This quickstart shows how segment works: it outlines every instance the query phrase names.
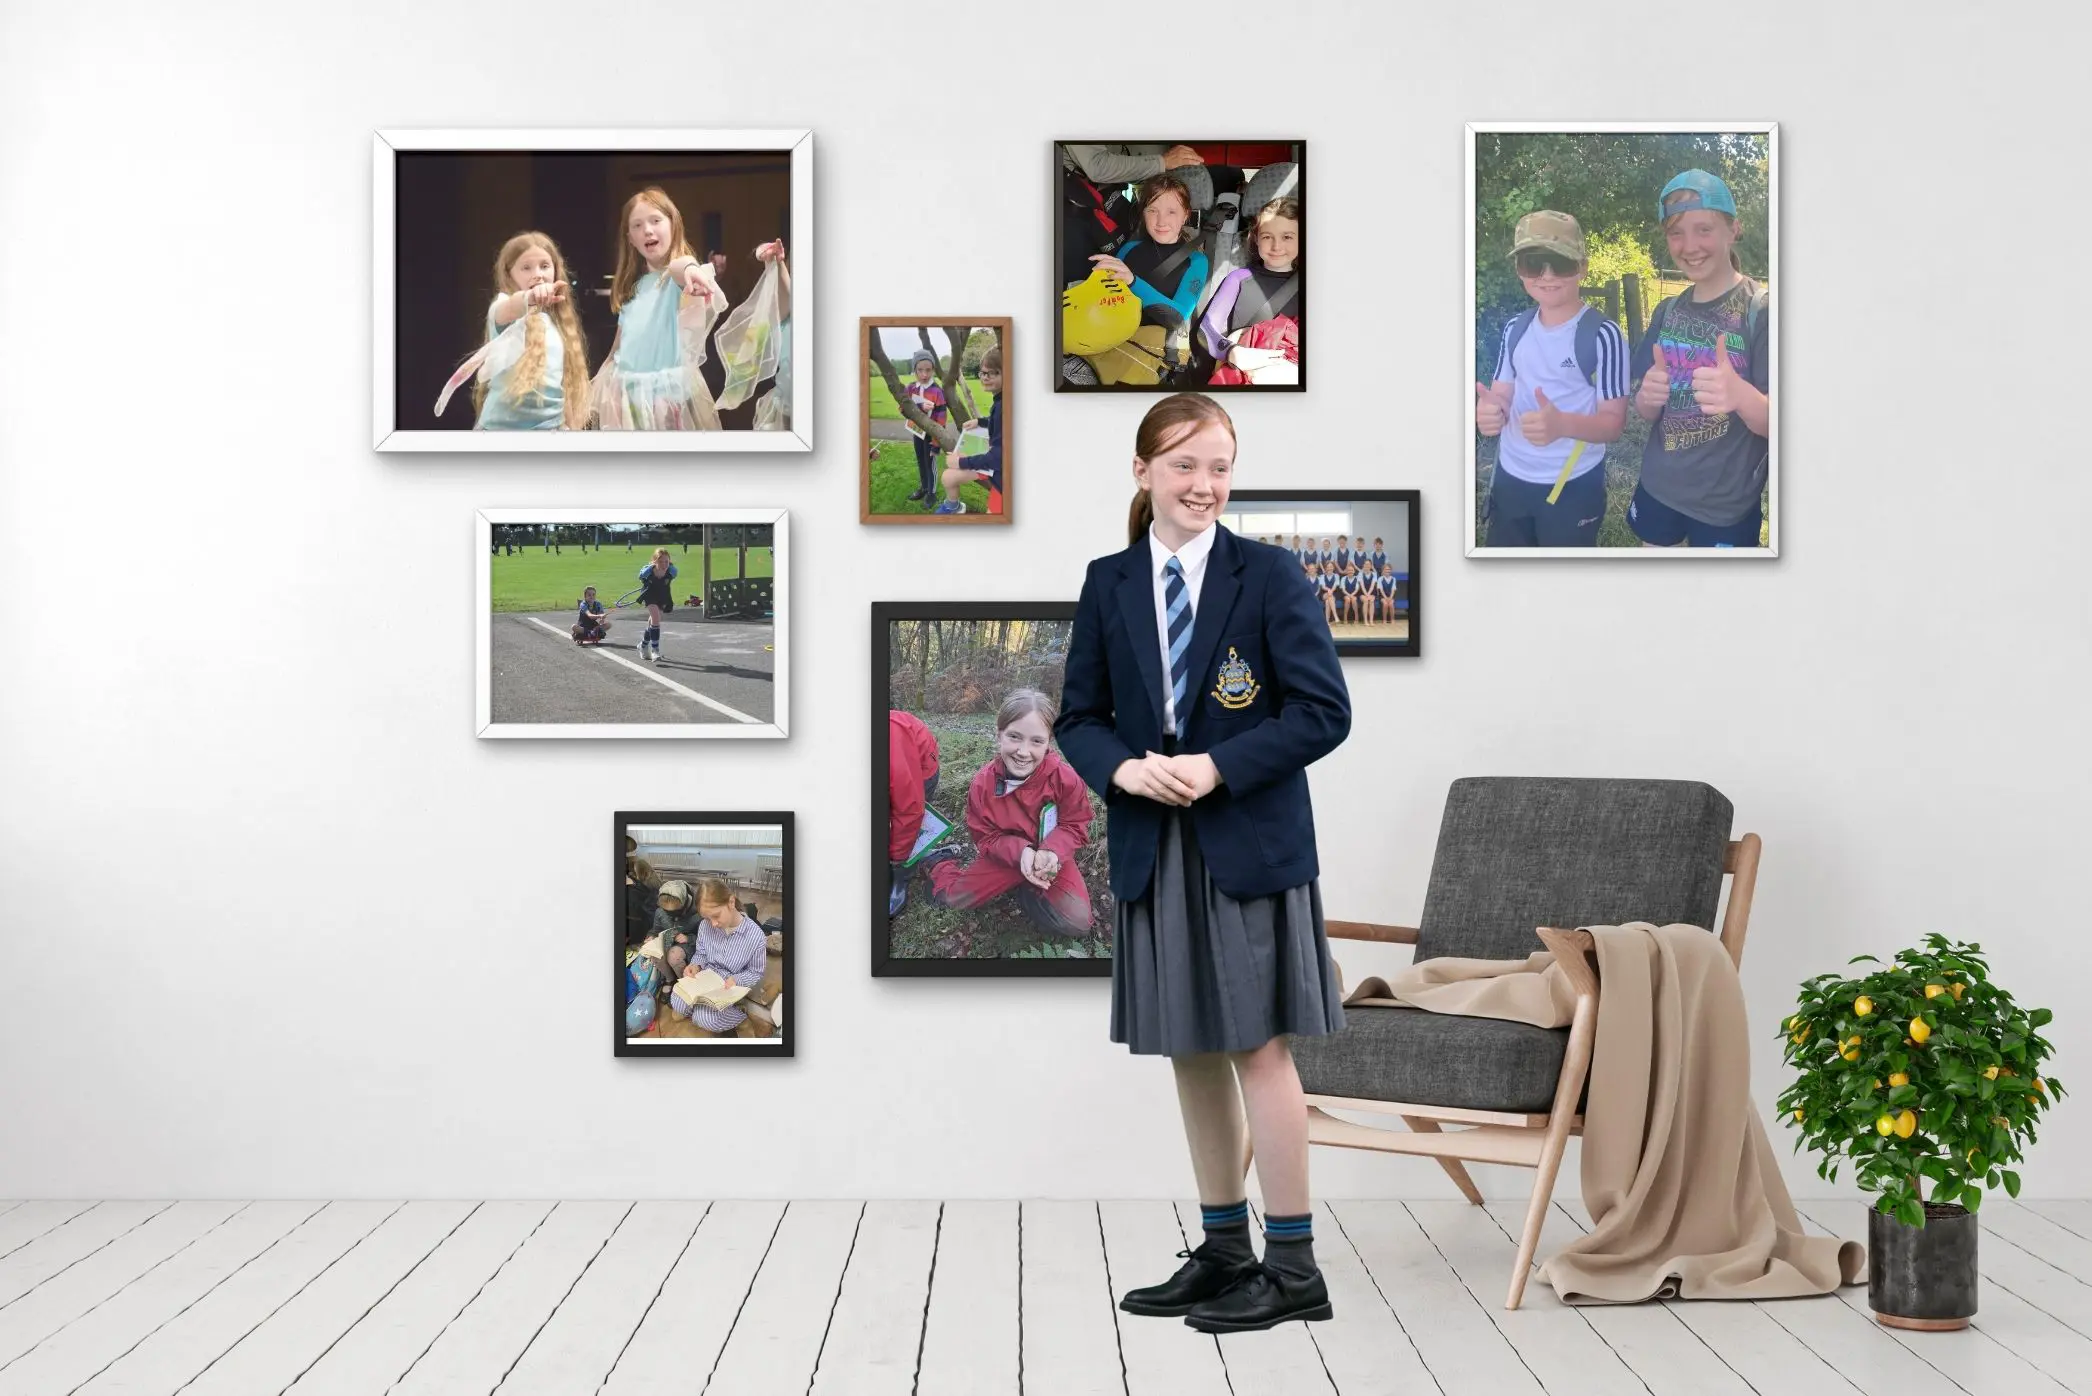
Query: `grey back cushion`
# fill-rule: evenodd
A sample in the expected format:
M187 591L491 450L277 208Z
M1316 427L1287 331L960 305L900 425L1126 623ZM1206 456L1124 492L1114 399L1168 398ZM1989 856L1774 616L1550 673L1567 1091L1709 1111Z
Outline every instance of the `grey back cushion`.
M1414 957L1521 958L1542 947L1535 927L1684 922L1713 930L1734 811L1728 799L1705 783L1666 780L1495 777L1459 779L1448 793Z

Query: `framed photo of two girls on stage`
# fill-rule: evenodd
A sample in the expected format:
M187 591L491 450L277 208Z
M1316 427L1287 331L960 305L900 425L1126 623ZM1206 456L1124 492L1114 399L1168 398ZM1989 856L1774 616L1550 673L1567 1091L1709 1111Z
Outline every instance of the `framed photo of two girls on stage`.
M373 434L378 451L778 452L812 450L812 136L806 130L385 130L373 142Z

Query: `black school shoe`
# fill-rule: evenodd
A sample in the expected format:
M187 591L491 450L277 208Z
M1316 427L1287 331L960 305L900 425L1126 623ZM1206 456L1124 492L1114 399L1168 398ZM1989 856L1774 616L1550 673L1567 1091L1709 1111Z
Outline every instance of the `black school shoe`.
M1186 1325L1205 1333L1237 1333L1264 1330L1292 1320L1319 1321L1334 1317L1325 1282L1319 1271L1306 1277L1288 1275L1260 1263L1240 1282L1223 1293L1194 1305L1185 1316Z
M1187 1262L1168 1280L1159 1284L1129 1291L1120 1301L1119 1309L1136 1315L1172 1317L1189 1315L1199 1303L1215 1300L1259 1271L1260 1267L1254 1256L1238 1261L1212 1258L1203 1244L1198 1250L1177 1252Z

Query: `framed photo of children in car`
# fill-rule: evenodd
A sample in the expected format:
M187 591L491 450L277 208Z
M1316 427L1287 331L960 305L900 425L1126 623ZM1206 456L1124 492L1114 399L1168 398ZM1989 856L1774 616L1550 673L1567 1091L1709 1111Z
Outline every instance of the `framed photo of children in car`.
M1477 124L1468 126L1468 268L1473 295L1468 344L1474 385L1464 396L1468 557L1775 558L1779 550L1778 340L1774 292L1780 281L1776 123Z
M1420 547L1419 490L1303 490L1235 489L1220 521L1238 536L1290 550L1305 582L1312 587L1341 657L1419 657L1422 649L1418 596Z
M871 965L874 976L1109 976L1115 910L1108 875L1105 807L1058 752L1054 735L1074 603L874 602L872 608Z
M790 811L762 812L619 812L614 817L614 1052L619 1057L751 1055L789 1057L795 1054L791 1013L794 947L794 817Z
M1298 140L1161 140L1120 142L1053 142L1055 343L1054 386L1056 392L1299 392L1307 387L1306 141Z
M812 450L812 136L807 130L383 130L373 140L373 433L380 451L619 452L775 452Z
M861 370L860 523L1007 524L1011 521L1006 391L1011 320L1008 316L862 317L859 323Z

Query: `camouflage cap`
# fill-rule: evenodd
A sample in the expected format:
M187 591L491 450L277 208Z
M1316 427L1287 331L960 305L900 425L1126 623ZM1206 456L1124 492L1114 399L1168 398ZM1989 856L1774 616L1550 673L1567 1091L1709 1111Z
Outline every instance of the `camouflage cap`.
M1565 213L1548 210L1537 210L1522 217L1515 227L1512 255L1535 248L1551 252L1578 262L1585 262L1587 254L1584 235L1576 219Z

